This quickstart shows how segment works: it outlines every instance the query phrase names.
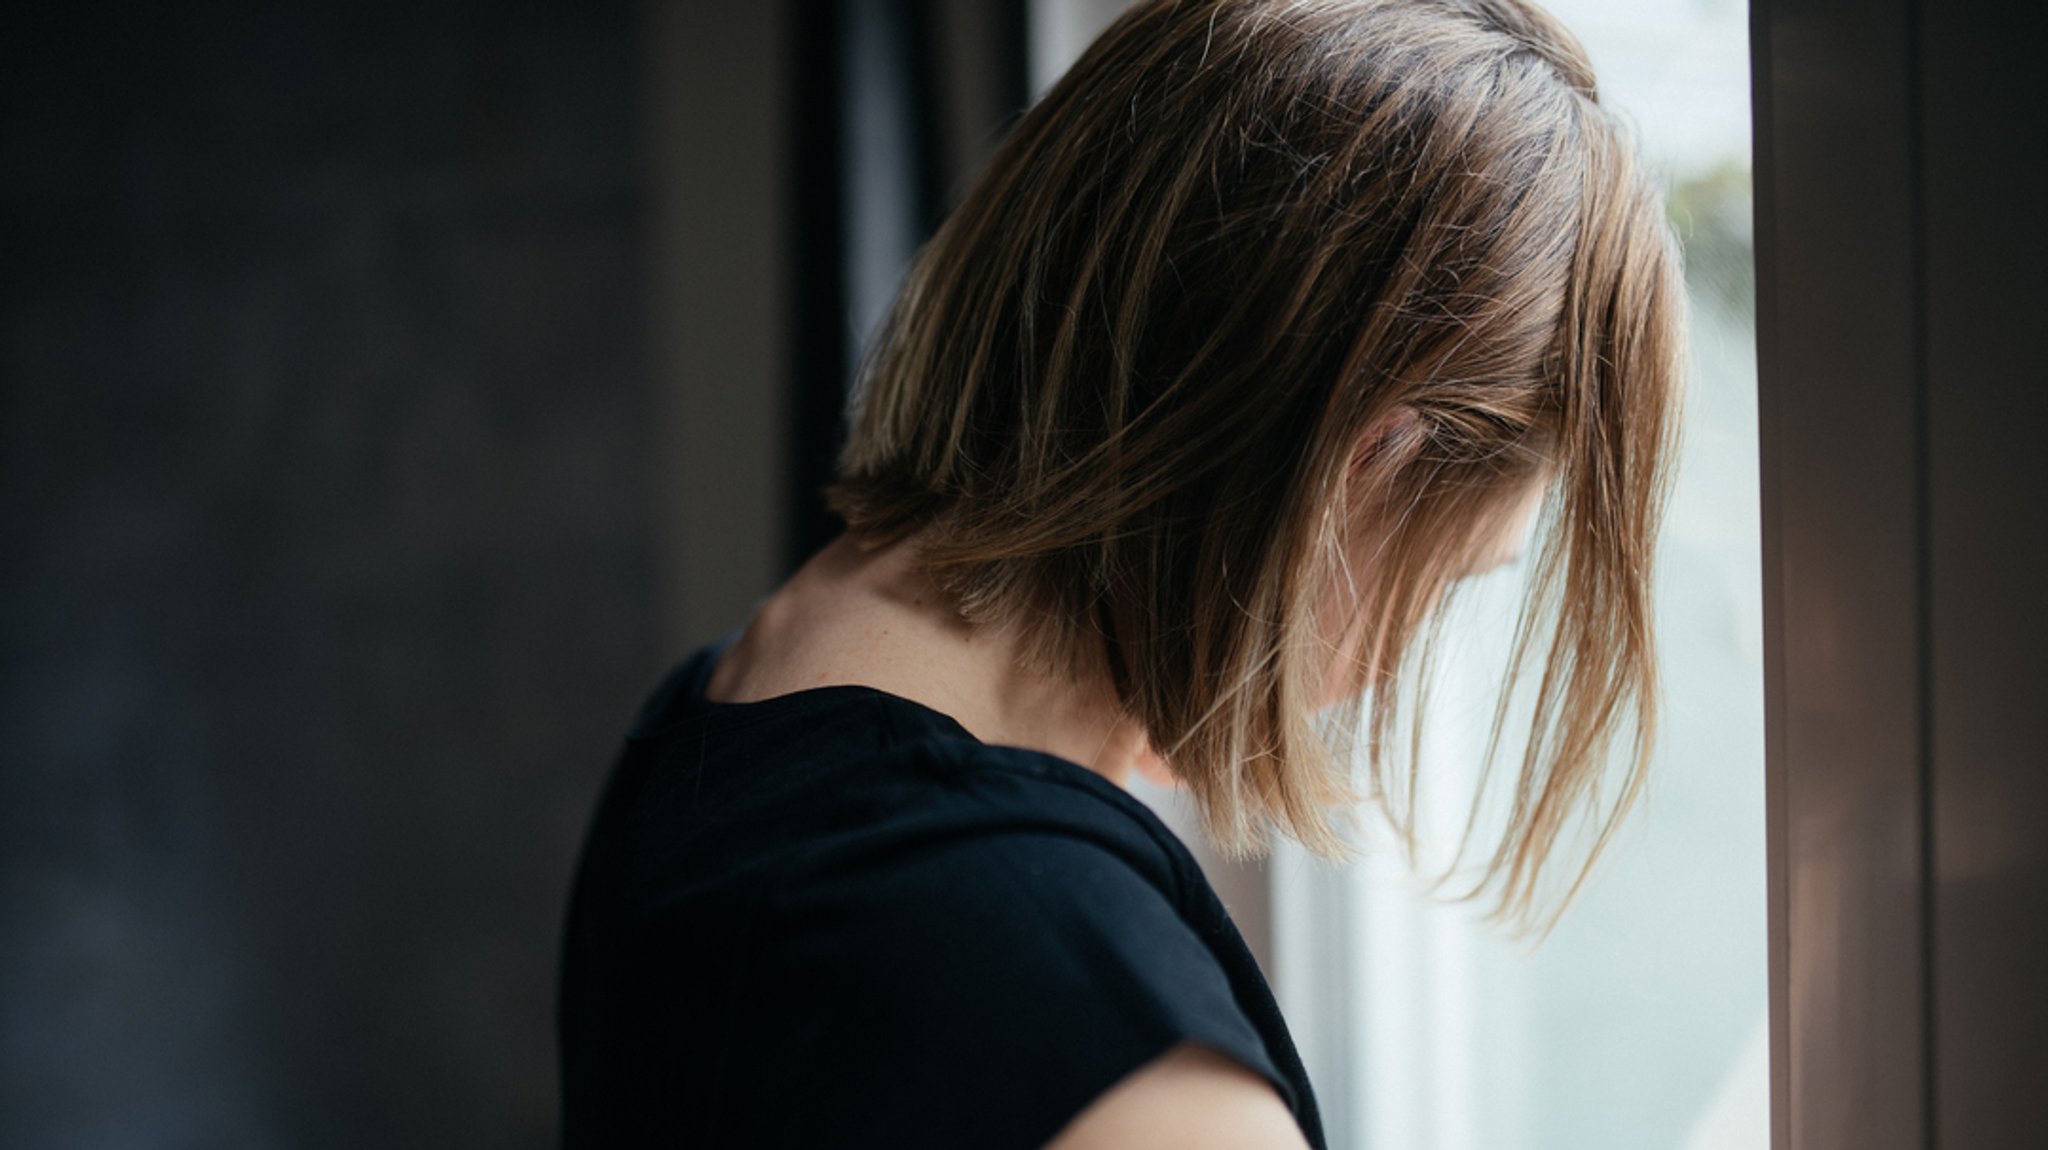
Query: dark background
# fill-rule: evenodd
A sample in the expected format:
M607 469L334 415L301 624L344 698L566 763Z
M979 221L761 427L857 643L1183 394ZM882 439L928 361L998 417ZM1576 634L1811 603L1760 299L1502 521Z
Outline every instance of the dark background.
M6 1046L0 1141L8 1145L532 1145L553 1120L549 969L569 858L614 739L658 659L650 552L642 240L630 5L69 5L16 32L4 78L4 290L0 723L9 750L0 786Z
M391 0L158 4L14 5L0 40L0 1147L547 1146L555 1137L551 1018L555 939L576 840L625 720L664 663L728 626L823 529L811 495L854 348L906 252L1023 97L1021 0L398 4ZM2044 9L2000 0L1768 0L1755 5L1766 602L1773 825L1774 1115L1781 1147L2003 1147L2040 1144L2048 863L2042 834L2042 372L2044 231L2033 226L2048 119L2033 74Z
M860 323L852 297L894 274L961 167L1022 98L1021 4L924 4L330 3L45 5L11 12L0 64L0 873L0 1146L540 1146L554 1140L553 979L556 939L575 846L619 734L663 665L725 625L824 530L808 485L823 472ZM862 279L853 241L877 216L851 194L878 130L894 139L896 243ZM940 147L942 104L964 145ZM982 103L943 102L981 84Z

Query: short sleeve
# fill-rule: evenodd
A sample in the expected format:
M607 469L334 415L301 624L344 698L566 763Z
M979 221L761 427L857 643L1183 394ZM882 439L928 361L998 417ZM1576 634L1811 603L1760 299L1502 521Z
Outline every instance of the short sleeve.
M1013 831L873 857L822 858L766 896L739 944L746 973L737 1018L735 1079L806 1084L776 1106L722 1115L716 1124L741 1144L784 1146L908 1146L1039 1147L1118 1081L1182 1042L1209 1047L1264 1076L1292 1101L1260 1038L1236 1002L1222 966L1166 894L1117 854L1091 841L1055 833Z

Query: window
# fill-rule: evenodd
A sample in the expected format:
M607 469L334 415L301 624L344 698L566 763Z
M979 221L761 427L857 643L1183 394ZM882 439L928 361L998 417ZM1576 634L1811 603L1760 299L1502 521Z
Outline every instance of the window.
M1753 273L1750 224L1746 9L1734 0L1555 0L1548 6L1579 34L1595 61L1606 101L1629 115L1667 188L1675 225L1685 245L1693 309L1693 368L1681 460L1660 557L1660 619L1667 706L1647 797L1559 928L1533 953L1482 925L1472 907L1431 902L1385 840L1359 863L1338 871L1287 849L1271 865L1274 979L1322 1097L1333 1146L1364 1150L1525 1150L1670 1147L1674 1150L1759 1150L1768 1144L1766 885ZM1484 577L1452 618L1448 665L1424 733L1422 769L1444 798L1422 813L1439 846L1455 835L1464 817L1456 783L1484 750L1494 666L1503 658L1518 572Z

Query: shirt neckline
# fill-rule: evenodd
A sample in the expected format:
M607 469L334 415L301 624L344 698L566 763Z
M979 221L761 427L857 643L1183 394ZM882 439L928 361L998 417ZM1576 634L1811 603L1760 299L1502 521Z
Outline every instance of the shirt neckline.
M690 655L658 692L642 721L635 724L633 738L648 738L689 725L712 725L726 731L773 720L789 718L849 700L870 698L896 715L910 718L924 732L988 746L955 718L924 703L867 684L835 683L792 691L753 700L713 700L705 692L720 658L740 636L736 629Z
M1190 875L1202 878L1199 867L1180 838L1150 806L1129 791L1084 766L1050 752L981 741L954 718L921 702L870 685L838 683L802 689L751 701L713 701L703 692L720 658L740 636L737 629L690 654L662 684L629 735L629 741L651 740L698 727L706 734L754 726L771 720L794 721L806 713L866 698L882 709L898 740L908 739L912 727L920 736L936 736L1003 753L987 758L990 767L1021 774L1086 793L1131 817L1165 853L1175 886L1172 897L1189 914ZM1206 878L1196 884L1207 890Z

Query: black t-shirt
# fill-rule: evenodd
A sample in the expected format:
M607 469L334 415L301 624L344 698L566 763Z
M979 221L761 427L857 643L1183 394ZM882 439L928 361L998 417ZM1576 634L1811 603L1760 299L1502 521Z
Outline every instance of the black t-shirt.
M636 720L588 838L570 907L559 1008L565 1146L1038 1148L1118 1080L1183 1041L1217 1050L1269 1079L1292 1108L1313 1146L1323 1144L1310 1087L1265 980L1185 846L1143 805L1093 772L1048 754L982 744L944 714L869 687L829 686L747 704L711 703L702 694L718 651L707 647L671 673Z

